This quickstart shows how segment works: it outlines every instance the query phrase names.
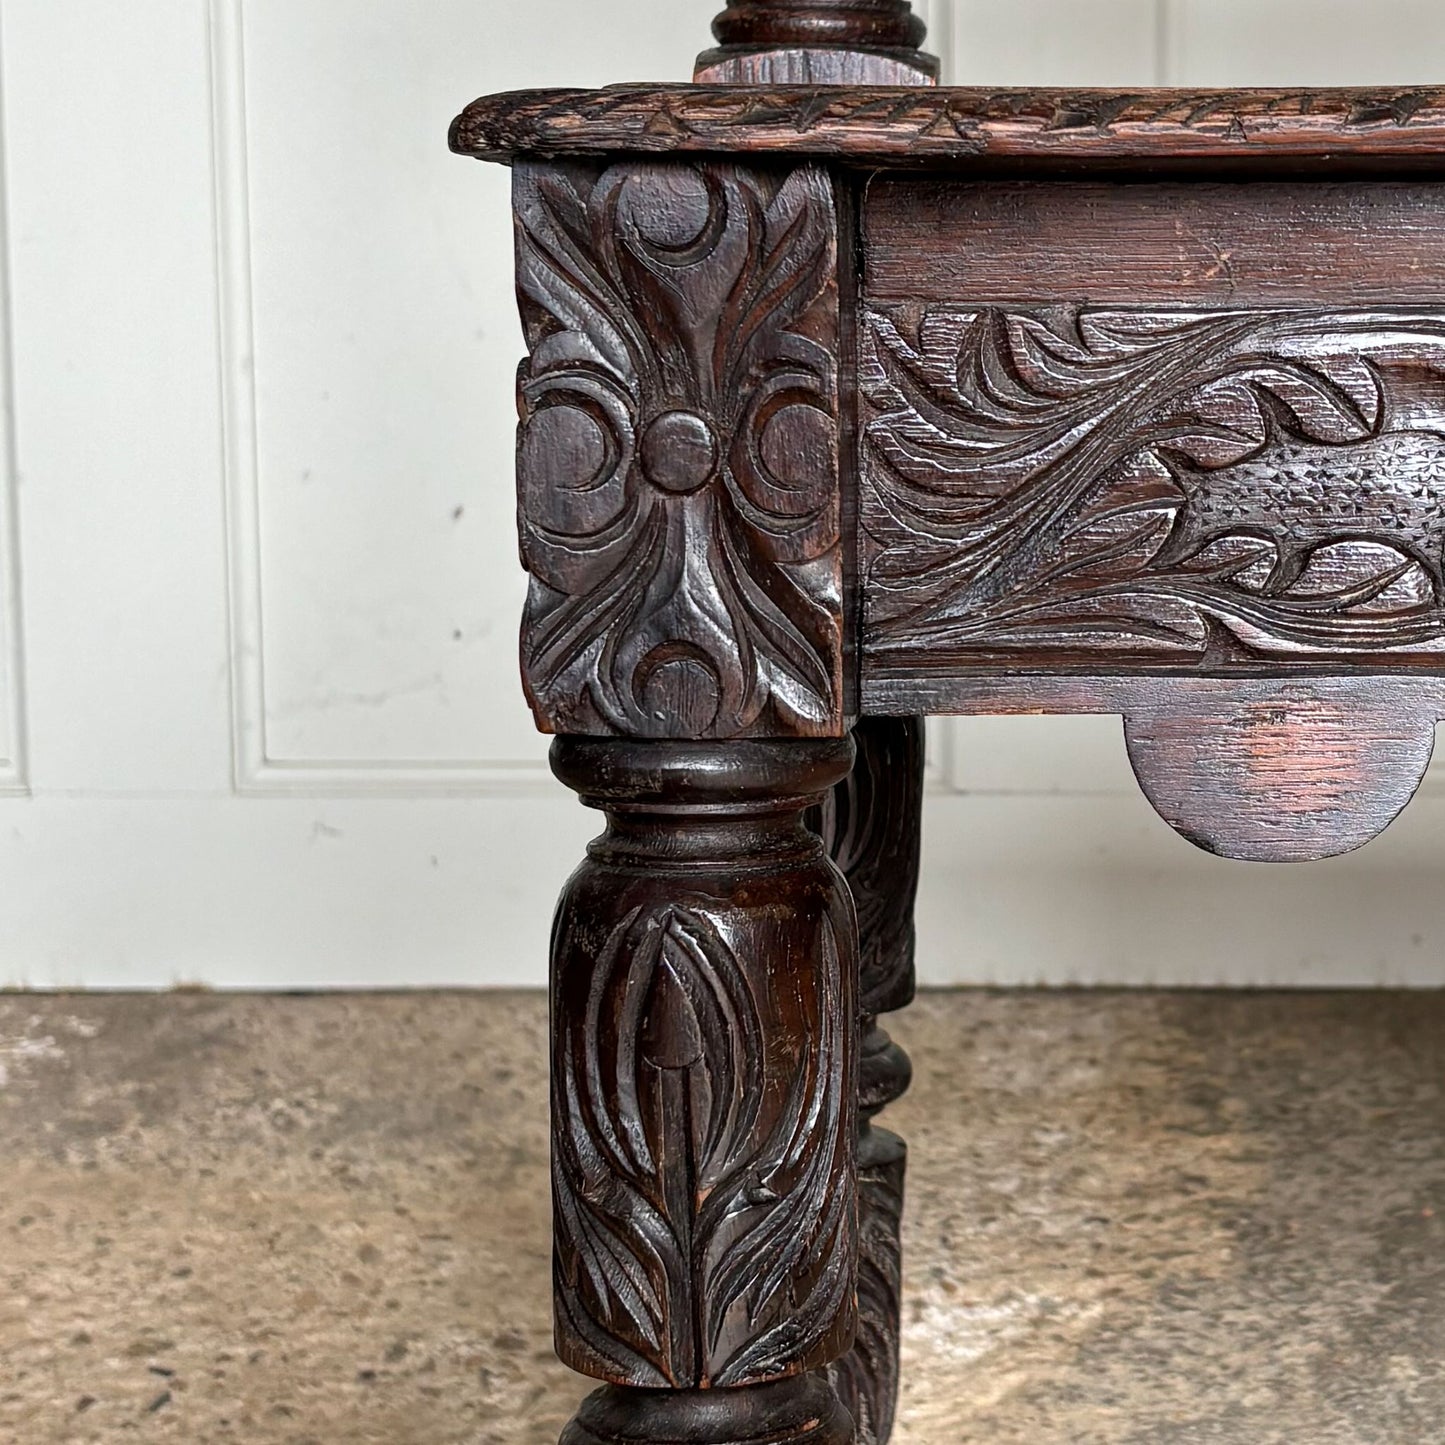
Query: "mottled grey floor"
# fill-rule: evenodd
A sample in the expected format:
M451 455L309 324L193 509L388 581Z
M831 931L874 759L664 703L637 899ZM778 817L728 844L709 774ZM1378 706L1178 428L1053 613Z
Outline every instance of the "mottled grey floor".
M190 1445L552 1445L583 1386L552 1360L548 1337L543 1000L519 995L232 998L196 994L151 998L0 996L0 1443L183 1441ZM917 1088L890 1116L915 1148L907 1237L906 1386L899 1445L1413 1445L1445 1439L1445 996L955 994L929 996L895 1024L918 1064Z

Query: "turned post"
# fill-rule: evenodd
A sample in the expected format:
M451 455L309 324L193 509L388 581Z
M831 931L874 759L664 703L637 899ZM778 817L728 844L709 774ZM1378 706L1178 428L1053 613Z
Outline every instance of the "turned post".
M828 1368L834 1388L855 1418L859 1445L883 1445L891 1436L898 1396L902 1282L901 1229L907 1156L905 1140L874 1123L877 1115L907 1091L913 1074L908 1056L879 1025L879 1016L907 1006L914 994L914 905L919 873L924 771L924 724L922 718L861 718L853 730L858 755L852 772L809 817L849 884L857 909L860 941L858 1162L860 1215L859 1326L854 1348Z
M846 885L802 815L848 772L854 751L848 739L722 743L636 742L573 737L554 743L553 768L609 825L564 893L554 932L552 986L556 1337L558 1353L572 1368L610 1383L585 1404L562 1445L854 1445L853 1423L820 1371L848 1349L856 1331L856 922Z
M922 749L918 720L855 721L848 566L853 463L841 390L848 367L852 201L840 179L816 164L753 167L706 159L658 162L624 154L607 163L525 160L514 168L520 304L531 355L520 374L519 525L530 587L522 628L523 679L540 727L557 734L553 770L608 822L561 901L553 936L552 989L556 1345L564 1362L603 1383L563 1435L564 1445L876 1445L888 1436L896 1391L903 1144L871 1121L907 1085L908 1063L875 1022L910 995ZM711 80L928 81L936 67L916 49L923 31L905 3L734 4L715 27L723 47L699 66ZM856 889L866 926L862 967Z
M566 890L553 932L552 991L556 1347L563 1361L602 1383L564 1435L565 1445L855 1445L855 1425L825 1373L853 1345L858 1316L858 939L849 885L805 819L849 773L854 753L846 708L841 372L844 329L839 265L851 240L832 176L814 165L783 168L620 158L608 165L529 161L514 169L519 291L530 356L520 372L519 519L530 588L522 628L523 677L540 726L557 734L553 770L609 823Z
M901 1227L907 1158L906 1144L898 1135L874 1125L875 1116L906 1092L913 1076L908 1056L878 1024L879 1015L906 1006L914 991L914 900L918 882L924 765L924 722L916 718L861 718L853 731L858 753L855 769L809 818L847 879L858 909L861 957L858 1143L860 1234L858 1331L853 1348L828 1367L833 1388L854 1417L859 1445L884 1445L892 1433L898 1398L902 1284ZM905 0L734 0L712 25L719 47L699 57L695 77L698 82L745 84L828 83L923 85L937 82L938 60L922 51L926 26Z
M713 32L720 45L698 57L695 79L700 82L748 84L827 83L924 85L938 80L939 60L921 50L926 28L906 0L735 0L714 20Z

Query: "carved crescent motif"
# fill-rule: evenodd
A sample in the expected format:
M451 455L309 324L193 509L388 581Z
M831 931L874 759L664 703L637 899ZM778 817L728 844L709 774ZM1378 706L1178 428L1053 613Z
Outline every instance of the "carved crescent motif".
M653 737L835 736L841 732L842 603L837 374L837 240L830 181L812 167L765 179L734 166L636 163L608 169L520 166L516 175L519 293L531 355L520 376L519 501L522 555L532 580L522 633L524 676L538 721L548 731Z

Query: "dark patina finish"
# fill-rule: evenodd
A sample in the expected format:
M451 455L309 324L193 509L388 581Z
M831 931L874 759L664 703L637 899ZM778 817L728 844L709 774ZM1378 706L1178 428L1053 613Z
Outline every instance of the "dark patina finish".
M923 766L921 715L930 712L1117 712L1144 793L1181 835L1229 857L1275 861L1314 859L1366 843L1407 803L1425 772L1445 682L1445 91L991 91L938 89L919 23L901 0L742 0L722 13L693 85L520 93L476 101L453 125L455 151L514 166L520 300L530 354L520 373L519 521L530 590L522 631L523 680L560 777L609 818L559 912L553 961L557 1341L563 1359L605 1383L569 1431L573 1445L877 1445L889 1436L896 1397L904 1144L872 1120L908 1087L909 1064L877 1022L910 999Z

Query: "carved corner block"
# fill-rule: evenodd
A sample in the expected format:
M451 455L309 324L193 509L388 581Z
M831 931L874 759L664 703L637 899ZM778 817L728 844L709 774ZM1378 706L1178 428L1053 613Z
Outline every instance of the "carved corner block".
M845 730L841 466L839 214L829 173L815 166L759 171L724 162L655 163L638 160L600 169L579 164L521 163L514 174L519 296L530 355L519 376L519 518L522 559L531 579L522 632L523 679L543 731L656 739L839 736Z

